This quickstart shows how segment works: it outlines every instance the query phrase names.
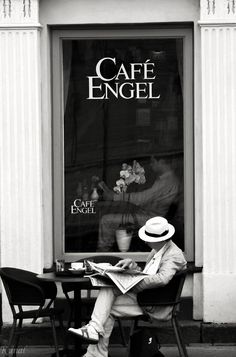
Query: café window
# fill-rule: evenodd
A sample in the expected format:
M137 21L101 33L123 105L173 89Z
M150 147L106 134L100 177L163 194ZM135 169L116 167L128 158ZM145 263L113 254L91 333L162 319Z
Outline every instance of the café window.
M150 217L159 216L166 217L177 229L173 241L185 251L189 260L193 258L193 177L192 82L192 40L191 29L184 29L100 30L53 30L53 116L54 170L54 235L55 257L71 258L80 254L84 256L96 253L132 254L141 260L148 248L138 237L138 230Z

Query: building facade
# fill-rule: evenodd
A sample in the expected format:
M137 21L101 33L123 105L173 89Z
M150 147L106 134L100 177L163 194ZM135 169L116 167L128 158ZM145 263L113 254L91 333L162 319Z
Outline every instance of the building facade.
M184 221L184 247L189 261L203 267L203 272L195 275L187 284L185 293L193 296L194 306L194 318L209 322L225 323L236 322L236 313L233 307L236 295L236 245L234 238L236 231L234 216L236 209L236 191L234 184L236 177L236 166L234 158L236 147L235 117L236 113L236 5L234 0L209 0L127 1L43 0L7 0L0 3L0 37L1 147L0 243L1 257L1 266L14 266L39 272L50 267L55 259L64 257L69 260L86 253L86 248L65 248L69 236L64 209L67 193L66 178L73 160L78 165L77 158L67 162L67 157L72 157L71 137L64 133L73 132L73 128L66 127L61 118L66 116L66 110L76 110L76 105L70 106L69 101L83 90L79 87L71 92L81 80L80 73L84 73L86 78L94 76L92 72L86 72L88 63L99 52L98 58L114 58L114 50L124 62L132 52L132 63L140 63L144 53L152 54L159 61L160 67L165 52L164 71L160 76L161 88L169 88L167 99L173 98L159 110L158 93L152 95L156 99L149 105L144 97L139 97L138 106L127 109L125 104L119 104L119 109L123 114L126 110L135 111L135 127L138 131L139 156L143 161L150 153L151 144L155 146L155 138L150 142L152 127L153 113L168 120L168 142L174 143L174 147L162 146L164 153L182 154ZM84 115L85 121L76 121L78 133L86 129L87 124L99 110L102 101L98 100L99 104L89 104L81 102L74 117ZM115 103L102 111L109 112L108 120L114 120L113 127L120 119L115 118L116 108ZM3 295L3 319L7 322L10 318L5 297ZM99 132L98 125L94 123L89 136L79 144L88 144L94 130ZM181 128L183 135L174 140L174 131ZM163 130L158 118L156 130ZM116 151L111 148L111 157L116 157ZM172 114L163 114L172 106ZM129 77L123 66L123 77ZM142 260L136 249L133 254ZM171 86L166 87L164 77ZM78 67L81 72L75 77ZM173 116L178 119L178 128ZM114 134L111 129L108 138ZM124 122L124 130L129 131ZM83 149L79 146L82 158ZM89 148L85 145L85 154ZM92 65L96 68L97 60ZM178 78L177 82L170 79Z

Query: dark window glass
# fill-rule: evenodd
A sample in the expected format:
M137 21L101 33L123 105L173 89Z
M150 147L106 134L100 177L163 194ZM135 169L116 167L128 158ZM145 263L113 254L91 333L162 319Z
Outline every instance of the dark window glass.
M65 252L147 251L146 246L138 237L138 230L149 218L159 215L165 217L176 226L176 233L173 240L184 250L183 144L183 39L167 38L152 39L76 40L63 40L64 130Z

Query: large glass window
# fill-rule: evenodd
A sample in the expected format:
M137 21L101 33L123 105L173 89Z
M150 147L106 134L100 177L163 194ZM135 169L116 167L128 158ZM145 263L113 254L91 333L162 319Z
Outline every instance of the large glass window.
M188 161L192 152L191 143L186 150L186 135L191 135L191 94L185 91L191 89L191 58L186 61L186 53L191 54L190 32L183 29L181 35L168 35L168 31L143 31L141 36L135 33L114 32L113 36L104 31L93 33L89 31L82 32L55 32L53 45L54 57L54 128L55 244L56 256L69 256L80 253L129 252L139 255L148 249L138 237L137 231L149 218L159 215L167 218L177 228L173 240L191 256L192 236L186 233L192 230L191 214L186 214L188 208L192 212L192 198L186 200L186 192L191 192L191 174L185 171L191 169L191 165Z

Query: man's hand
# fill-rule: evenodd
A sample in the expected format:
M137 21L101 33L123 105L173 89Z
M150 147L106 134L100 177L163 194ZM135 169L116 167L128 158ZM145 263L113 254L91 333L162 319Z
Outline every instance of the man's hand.
M126 269L137 269L138 266L137 263L130 258L125 258L127 259L123 259L119 261L116 265L118 267L120 267Z

